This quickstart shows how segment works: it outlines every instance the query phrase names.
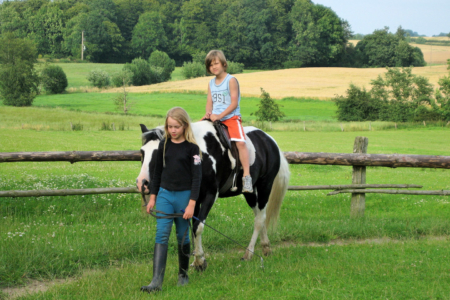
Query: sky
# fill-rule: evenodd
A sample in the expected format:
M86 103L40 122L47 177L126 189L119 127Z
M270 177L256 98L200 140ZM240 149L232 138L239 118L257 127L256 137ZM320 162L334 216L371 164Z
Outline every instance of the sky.
M382 29L387 25L390 32L395 32L400 25L404 29L409 29L416 32L421 35L431 36L440 34L441 32L450 33L450 0L350 0L313 0L314 3L323 5L332 9L340 18L348 21L354 34L360 33L365 34L369 34L378 29Z

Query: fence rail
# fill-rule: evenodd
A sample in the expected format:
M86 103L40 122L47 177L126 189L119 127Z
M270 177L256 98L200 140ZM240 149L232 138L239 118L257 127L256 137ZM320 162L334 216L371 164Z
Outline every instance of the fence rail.
M413 155L399 154L388 155L384 154L344 153L323 153L301 152L283 152L289 164L306 164L329 165L356 166L365 166L388 167L396 168L401 167L426 168L439 168L450 169L450 156ZM141 155L139 151L70 151L66 152L18 152L0 153L0 163L13 162L46 162L67 161L73 163L87 161L141 161Z

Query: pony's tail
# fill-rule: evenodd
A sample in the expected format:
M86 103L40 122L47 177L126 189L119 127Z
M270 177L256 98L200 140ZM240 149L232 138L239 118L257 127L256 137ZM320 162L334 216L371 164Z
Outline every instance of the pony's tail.
M276 226L280 211L282 202L286 193L288 186L290 176L289 165L284 155L280 150L280 168L278 173L273 183L271 191L266 209L266 219L265 224L267 229L271 223L273 228Z

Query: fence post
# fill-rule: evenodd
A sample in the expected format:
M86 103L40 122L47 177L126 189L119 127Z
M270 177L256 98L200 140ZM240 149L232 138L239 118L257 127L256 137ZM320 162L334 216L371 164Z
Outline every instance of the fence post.
M350 212L351 217L360 217L364 216L365 206L365 193L352 193L351 200L351 214ZM366 184L366 166L353 166L352 180L352 184ZM368 137L356 137L354 142L353 153L367 153L368 141Z

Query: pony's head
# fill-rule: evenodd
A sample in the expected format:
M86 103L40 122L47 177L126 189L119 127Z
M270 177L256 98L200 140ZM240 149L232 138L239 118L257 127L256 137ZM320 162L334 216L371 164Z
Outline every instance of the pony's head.
M158 127L150 130L146 128L146 126L140 123L142 134L142 143L143 145L140 150L141 154L141 159L142 165L140 173L137 178L136 182L138 190L142 193L148 194L150 191L151 172L153 171L156 160L156 155L160 141L164 138L164 127Z

